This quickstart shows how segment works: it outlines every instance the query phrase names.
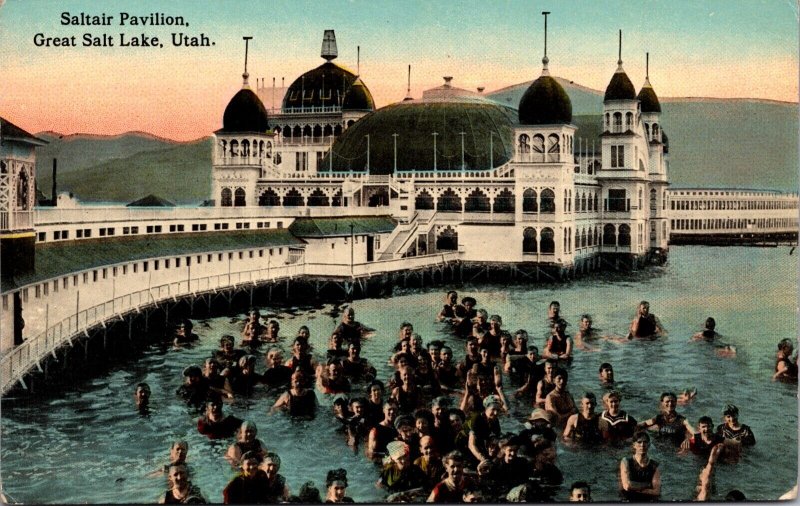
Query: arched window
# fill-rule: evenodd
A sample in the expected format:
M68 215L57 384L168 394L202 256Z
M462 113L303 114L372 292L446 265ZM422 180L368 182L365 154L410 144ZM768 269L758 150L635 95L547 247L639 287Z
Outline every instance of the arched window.
M560 152L561 146L559 136L555 134L550 134L548 137L548 155L547 162L556 162L560 161Z
M587 233L586 229L581 230L580 243L580 247L585 249L588 245L587 240Z
M327 137L332 135L333 133L333 129L330 124L326 125L325 126L323 130L323 136Z
M239 145L238 141L234 140L233 139L230 143L230 156L235 157L239 156Z
M542 190L541 194L541 198L540 213L545 214L554 214L556 210L555 201L555 194L552 189L547 189Z
M341 135L342 131L342 126L340 125L336 125L333 130L333 134L334 136L338 136Z
M303 132L300 126L298 125L299 126L295 126L292 132L292 136L293 140L299 140L302 138Z
M513 213L515 210L515 197L513 193L507 189L503 189L495 198L493 208L493 212L498 213Z
M580 207L582 212L587 212L587 198L585 193L581 193L581 202Z
M462 205L460 197L451 189L446 189L438 199L437 207L437 211L446 212L462 212Z
M537 192L530 188L523 191L523 213L534 213L538 212Z
M259 206L280 206L280 198L272 188L268 189L259 196L259 200L258 202Z
M475 189L469 194L465 200L465 212L490 212L490 199L479 189Z
M434 199L427 190L423 190L415 199L415 209L420 210L430 210L434 209Z
M521 134L519 137L518 149L519 153L530 153L530 137L526 134Z
M313 129L313 136L314 138L318 138L322 136L322 127L319 125L315 125Z
M282 134L285 139L288 139L292 137L292 130L288 125L284 127L283 130Z
M621 133L622 129L622 115L620 112L616 112L613 116L613 132L616 133Z
M597 212L599 208L598 205L598 197L597 193L595 193L593 201L593 211Z
M614 224L606 224L603 229L603 235L602 242L603 246L616 246L616 232Z
M541 254L555 254L555 248L554 233L551 228L547 227L541 231L541 235L540 248Z
M302 132L303 137L304 137L308 138L312 136L312 127L309 125L305 125Z
M458 250L458 236L457 232L448 225L437 237L436 246L437 250Z
M605 115L605 131L608 131L610 127L610 115L611 114L607 113Z
M283 206L304 206L304 200L302 196L299 191L295 189L291 189L283 198Z
M537 253L538 247L536 229L529 227L524 229L523 234L523 253Z
M651 140L650 133L650 125L649 123L645 123L646 137L646 139Z
M655 189L651 189L650 194L650 210L652 211L656 211L657 209L657 193Z
M622 224L619 226L618 241L619 246L631 246L631 234L630 236L631 231L630 226L626 224Z
M240 187L235 190L234 195L234 207L241 207L246 206L245 191L243 188Z
M244 157L249 157L250 155L250 142L247 140L243 140L241 144L241 156Z
M227 141L225 140L220 140L219 143L219 147L221 154L222 157L226 157L228 156L227 149Z
M660 140L659 129L659 125L655 122L652 126L652 132L653 140Z
M22 210L28 210L30 206L29 203L30 198L29 185L29 178L26 170L22 169L20 173L18 181L17 192L17 207Z
M307 200L307 206L329 206L330 204L329 199L327 195L325 195L323 191L319 189L315 189L309 196Z
M626 115L626 130L632 130L633 128L633 114L629 111Z
M224 207L228 207L232 206L232 197L233 195L231 189L227 188L223 188L221 192L221 196L220 205Z
M342 206L342 191L343 190L339 189L334 194L332 198L332 203L331 201L332 206L336 206L337 207Z
M533 154L532 161L537 162L544 162L545 144L545 140L543 136L539 134L533 136L531 148Z

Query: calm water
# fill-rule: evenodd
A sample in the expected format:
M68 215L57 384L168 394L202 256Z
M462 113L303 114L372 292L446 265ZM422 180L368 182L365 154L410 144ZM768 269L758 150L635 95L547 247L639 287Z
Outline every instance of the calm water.
M738 464L720 464L717 473L718 495L739 487L750 499L773 500L796 484L797 474L797 386L771 382L776 343L782 338L797 336L797 260L787 249L673 247L669 265L630 274L599 275L566 284L538 287L464 286L458 292L476 296L479 306L502 316L506 329L526 328L542 348L547 304L559 299L564 317L575 326L582 312L593 314L595 326L607 333L624 334L639 300L648 299L670 335L660 342L602 343L598 352L577 352L570 371L570 390L576 398L587 389L603 395L596 377L600 362L612 362L623 394L623 408L640 421L657 414L659 393L694 386L700 391L695 402L679 410L694 424L700 416L709 415L719 424L725 403L739 405L741 421L752 426L758 442ZM235 472L222 457L230 441L214 442L196 433L196 416L174 398L184 367L208 357L223 333L237 334L241 324L223 316L195 326L202 341L191 350L148 350L141 359L76 386L62 398L2 403L2 479L5 490L17 501L47 503L155 502L165 488L165 478L144 476L167 461L170 442L180 438L188 440L195 481L210 501L221 502L223 488ZM384 494L375 488L377 469L347 449L330 412L330 400L318 395L323 408L314 421L293 423L281 414L266 414L276 396L263 393L249 400L235 400L225 410L257 423L261 440L284 459L281 471L294 493L305 480L313 480L322 489L327 469L341 466L348 469L350 495L358 501L380 501ZM358 321L378 330L365 344L362 355L372 360L383 380L389 376L388 358L401 321L409 320L426 341L444 336L461 359L464 343L444 333L434 317L442 302L442 289L354 302ZM591 482L595 500L616 500L618 459L629 450L604 449L593 452L558 446L558 462L567 484L580 479ZM650 454L662 464L663 500L690 500L701 464L693 455L677 456L674 449L656 442ZM263 308L262 313L274 313L281 321L281 336L293 336L301 325L309 325L317 352L324 351L340 310L329 305L315 308ZM731 359L719 358L708 344L688 342L707 316L714 316L725 341L738 347L738 355ZM133 386L144 380L152 386L152 417L139 418L132 403ZM512 399L512 413L501 420L503 431L519 430L531 406ZM557 498L566 499L565 490Z

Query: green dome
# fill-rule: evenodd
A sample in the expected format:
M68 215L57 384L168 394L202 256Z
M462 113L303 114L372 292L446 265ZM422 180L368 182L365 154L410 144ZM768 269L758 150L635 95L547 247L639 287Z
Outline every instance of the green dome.
M370 92L360 79L352 71L329 61L307 72L295 80L290 86L285 94L282 107L285 112L287 108L342 106L354 85L361 89L353 90L357 97L349 99L357 103L359 109L374 110L374 103Z
M348 111L373 111L375 108L372 96L360 78L356 78L356 79L345 95L342 105L342 109Z
M636 95L635 88L625 72L620 66L613 76L605 92L604 101L615 100L636 100Z
M660 113L661 109L659 101L653 88L647 80L639 93L638 98L641 104L641 113Z
M461 132L464 132L464 162L467 170L488 169L491 163L496 167L507 162L513 156L513 126L516 120L515 110L484 99L462 97L457 101L407 101L386 106L363 117L336 139L332 147L334 171L365 171L367 166L367 136L369 136L369 165L371 174L383 175L392 174L394 165L394 139L393 134L397 134L397 171L417 170L422 171L432 171L434 166L434 132L436 132L436 170L459 170L461 166ZM329 153L322 162L320 170L325 172L330 167ZM493 159L489 158L490 144L493 149Z
M268 129L268 119L267 112L263 104L256 94L248 87L246 87L237 92L227 105L223 115L223 127L222 132L229 132L233 133L244 132L266 132Z
M572 120L572 105L569 97L563 88L555 79L548 75L542 75L531 84L522 97L519 104L519 120L522 125L530 125L569 124Z

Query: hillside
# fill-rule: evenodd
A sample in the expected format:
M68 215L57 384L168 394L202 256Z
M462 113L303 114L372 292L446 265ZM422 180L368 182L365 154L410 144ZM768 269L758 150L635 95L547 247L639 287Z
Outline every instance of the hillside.
M124 158L107 160L86 169L69 171L65 173L59 172L58 191L72 191L81 201L107 201L130 202L149 194L155 194L179 204L198 203L210 197L211 138L207 138L191 143L173 145L165 149L140 152ZM49 176L45 184L39 183L40 188L47 194L50 187Z
M670 148L670 179L673 187L691 186L714 187L724 186L773 189L785 191L798 191L798 104L752 99L719 99L697 98L688 99L660 97L662 108L662 125L669 138ZM557 78L570 96L577 127L586 122L586 115L601 115L602 109L603 93ZM486 95L502 103L516 105L531 82L511 86ZM579 130L578 137L585 137Z

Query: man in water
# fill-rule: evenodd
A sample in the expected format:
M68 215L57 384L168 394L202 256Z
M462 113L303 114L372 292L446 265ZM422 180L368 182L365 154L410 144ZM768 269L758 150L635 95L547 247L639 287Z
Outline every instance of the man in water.
M242 456L241 467L241 472L237 475L228 483L223 491L224 504L265 504L269 495L269 482L265 472L259 468L262 460L260 456L253 452L248 452Z
M262 381L270 388L276 388L285 386L289 383L292 371L289 367L283 364L283 358L282 351L277 346L273 346L267 353L265 360L268 367L262 376Z
M583 314L580 319L578 331L574 334L573 341L575 347L584 351L594 351L595 349L587 345L587 341L593 341L596 337L595 330L592 326L592 321L591 316L587 314Z
M144 382L137 384L134 394L134 398L137 409L139 413L144 415L149 413L149 401L151 393L151 390L148 384Z
M355 343L360 345L360 343L364 329L361 323L357 322L355 319L355 312L352 307L348 307L343 314L341 322L333 332L334 335L339 334L345 343Z
M728 404L723 412L723 417L724 423L719 425L716 430L716 433L724 438L726 445L741 446L752 446L756 444L756 440L752 431L748 425L742 424L738 421L739 411L736 405Z
M703 416L698 421L698 432L693 435L690 439L690 450L695 454L707 459L713 448L724 441L723 437L713 432L713 421L711 417Z
M174 346L178 346L199 340L199 336L193 332L193 323L188 319L183 319L176 330L173 342Z
M791 382L797 382L798 376L798 372L797 357L792 357L794 347L792 340L785 338L778 343L778 350L776 358L775 372L773 376L773 380L779 380Z
M569 502L592 502L590 485L584 481L578 481L571 484L570 491Z
M189 478L187 469L185 464L170 464L168 472L170 487L159 500L159 504L206 504L207 502L199 488L192 484Z
M599 373L600 383L605 386L611 387L615 384L613 366L609 363L605 362L600 365L599 369Z
M693 340L703 340L712 342L721 336L715 331L716 323L714 317L708 317L705 321L704 325L704 329L700 332L693 335Z
M176 393L189 405L200 408L209 396L210 389L208 383L203 376L200 367L192 365L183 369L184 384L179 387Z
M574 441L589 446L593 446L598 444L603 440L599 428L599 415L595 413L595 409L597 402L595 395L590 392L585 392L581 400L580 411L572 416L568 419L562 435L565 441Z
M205 415L198 420L197 425L198 432L205 435L210 439L219 439L232 437L241 426L243 421L232 415L224 416L222 408L222 402L217 399L212 399L207 401Z
M457 311L459 307L458 302L458 296L456 291L448 291L445 298L445 303L442 309L439 313L437 317L437 321L449 321L457 316Z
M628 339L639 338L652 339L660 337L664 334L664 330L660 322L656 316L650 312L650 304L646 301L641 301L637 309L637 314L631 323L629 332Z
M573 346L572 339L566 333L567 321L560 319L551 325L551 335L547 342L542 356L547 359L551 358L556 360L567 361L571 360L572 356L572 350Z

